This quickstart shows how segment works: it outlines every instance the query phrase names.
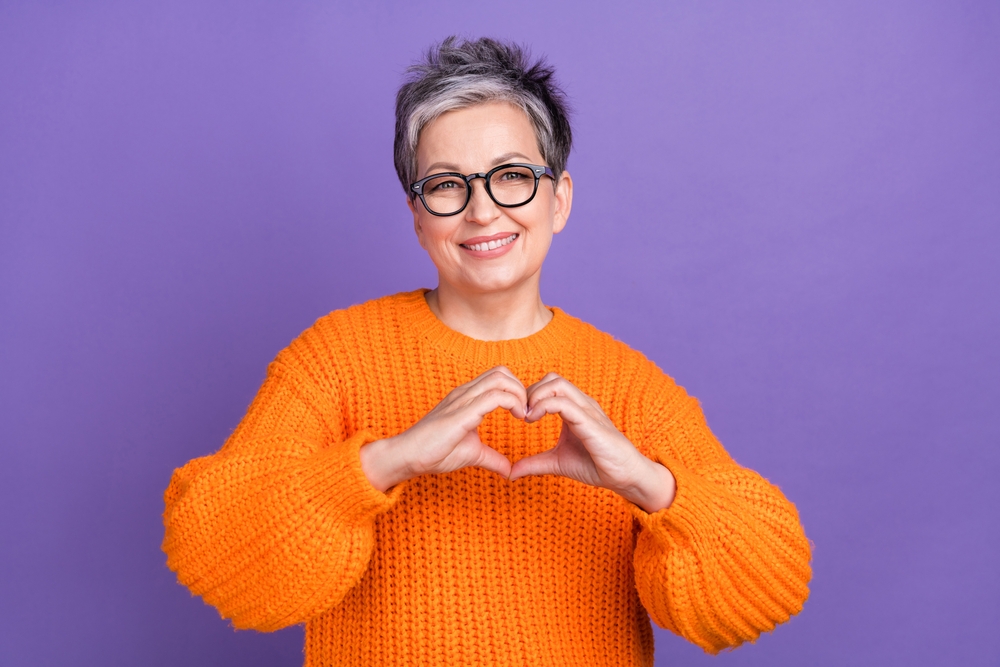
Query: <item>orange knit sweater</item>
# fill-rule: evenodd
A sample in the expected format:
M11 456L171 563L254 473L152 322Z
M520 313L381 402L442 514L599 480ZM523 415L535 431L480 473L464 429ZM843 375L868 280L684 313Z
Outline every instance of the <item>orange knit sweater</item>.
M522 340L478 341L447 328L428 308L422 289L370 301L325 315L277 355L249 411L218 453L193 460L175 472L166 493L164 551L179 580L239 627L266 631L306 622L305 665L531 665L652 665L653 641L649 618L713 653L753 639L799 611L808 594L810 548L793 505L759 474L736 465L707 427L699 404L640 353L557 308L545 328ZM591 396L638 449L673 472L678 490L671 506L651 515L612 492L555 476L523 478L514 482L477 468L414 478L383 493L371 486L360 467L359 448L365 443L400 433L421 418L455 387L502 363L527 386L553 370ZM481 439L513 461L555 446L561 426L557 415L528 425L497 409L479 427Z

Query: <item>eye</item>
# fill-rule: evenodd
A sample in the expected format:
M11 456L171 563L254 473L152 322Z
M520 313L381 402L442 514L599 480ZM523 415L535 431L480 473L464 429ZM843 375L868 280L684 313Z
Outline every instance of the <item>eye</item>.
M503 181L513 181L522 180L528 177L526 174L521 171L513 170L502 171L498 180Z
M452 177L443 177L443 178L433 180L427 183L426 191L430 191L439 192L464 188L465 183Z

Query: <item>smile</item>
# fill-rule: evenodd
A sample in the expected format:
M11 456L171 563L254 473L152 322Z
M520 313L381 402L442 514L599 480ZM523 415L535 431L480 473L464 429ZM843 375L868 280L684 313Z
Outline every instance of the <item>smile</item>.
M504 238L487 242L468 245L464 244L458 244L465 248L475 251L484 251L493 250L500 247L508 245L518 238L519 234L514 233L509 236Z

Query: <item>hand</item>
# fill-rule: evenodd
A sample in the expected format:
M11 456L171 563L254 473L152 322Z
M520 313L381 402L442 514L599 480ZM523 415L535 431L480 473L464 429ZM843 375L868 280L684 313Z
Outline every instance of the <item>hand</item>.
M477 429L486 415L498 408L507 409L516 419L526 419L527 393L522 383L505 366L497 366L451 391L441 402L410 428L394 437L369 443L361 448L362 469L375 488L384 491L407 479L425 474L445 473L469 466L478 466L507 478L511 471L511 464L506 457L481 442Z
M562 428L556 446L550 450L518 460L512 467L509 480L531 475L560 475L590 485L609 489L649 511L655 511L671 505L676 486L673 476L665 467L645 457L616 427L597 402L564 378L554 373L549 373L527 389L527 423L535 422L549 414L559 414L562 419Z

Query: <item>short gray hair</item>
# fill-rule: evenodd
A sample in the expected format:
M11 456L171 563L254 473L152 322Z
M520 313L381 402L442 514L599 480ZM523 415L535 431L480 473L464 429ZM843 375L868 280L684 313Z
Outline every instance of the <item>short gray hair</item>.
M565 93L554 82L554 71L542 58L531 64L528 52L517 45L486 38L470 41L451 36L429 49L424 60L407 68L408 77L397 93L396 104L394 151L395 168L404 190L412 197L409 185L417 180L416 149L420 132L430 122L447 111L493 101L506 101L520 108L526 113L534 128L540 153L558 180L565 167L573 142Z

